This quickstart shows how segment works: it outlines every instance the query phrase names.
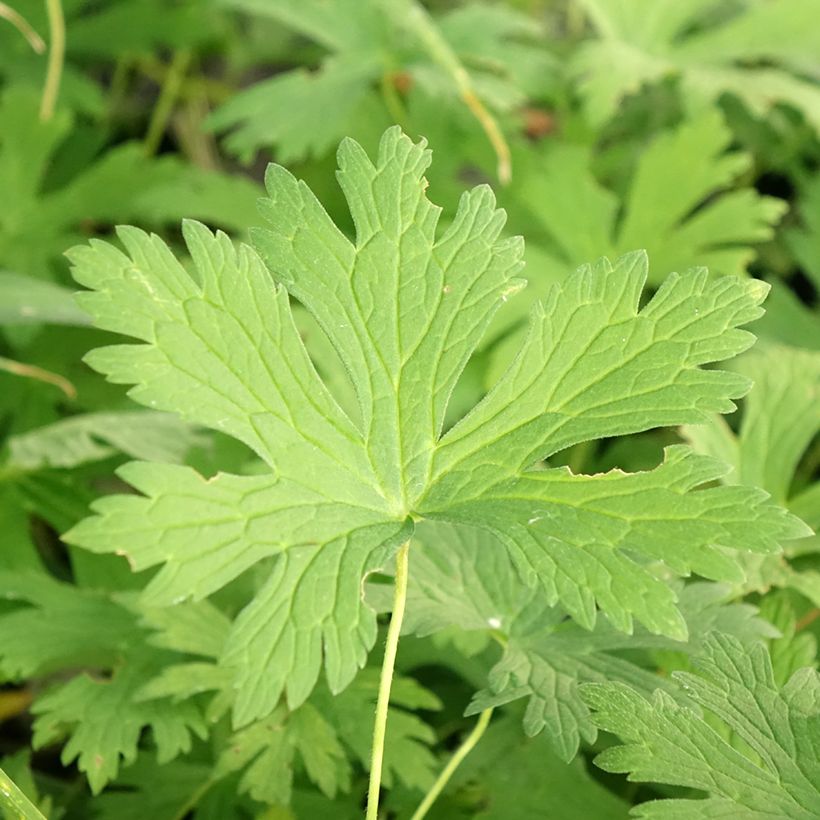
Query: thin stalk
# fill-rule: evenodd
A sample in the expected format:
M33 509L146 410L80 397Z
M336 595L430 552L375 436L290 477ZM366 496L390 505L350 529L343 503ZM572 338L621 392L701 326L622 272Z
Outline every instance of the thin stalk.
M403 544L396 555L396 571L393 608L389 625L381 673L376 707L366 814L366 820L377 820L378 814L387 720L392 682L399 639L406 604L409 563L409 541Z
M405 110L394 83L393 75L391 71L385 70L382 75L380 84L382 97L391 119L402 128L405 132L409 132Z
M205 795L217 782L218 778L214 777L208 779L194 789L189 797L173 816L173 820L183 820L189 813L195 809L202 800Z
M191 53L186 49L182 49L175 54L167 72L156 103L153 110L143 145L146 155L151 156L156 153L169 122L183 83L185 74L191 59Z
M23 16L4 2L0 2L0 18L5 19L15 27L27 41L33 50L38 54L44 53L46 49L46 44L40 36Z
M433 60L450 75L462 100L480 124L495 152L497 161L497 173L500 183L505 184L510 182L512 173L510 149L496 120L484 104L476 92L468 72L449 43L443 36L426 9L416 0L389 3L386 8L394 17L398 25L408 26L420 40Z
M187 96L174 121L174 132L179 146L182 152L193 164L205 169L215 171L220 169L219 155L212 134L203 125L209 111L208 100L204 89L199 89Z
M795 631L800 631L808 626L820 617L820 608L813 608L807 612L804 616L797 621L795 625Z
M129 82L129 78L134 62L133 56L126 51L117 58L111 80L109 85L108 102L108 113L109 119L114 120L122 107L127 91Z
M420 805L412 816L411 820L422 820L443 790L455 771L476 745L484 733L489 723L493 713L493 706L482 712L472 731L459 747L426 795Z
M41 100L40 115L41 121L48 121L53 115L59 90L65 54L65 24L61 0L46 0L46 4L49 27L49 47L46 77Z
M34 379L57 386L71 401L77 397L77 392L72 383L62 376L34 365L29 365L0 356L0 371L5 371L22 377Z

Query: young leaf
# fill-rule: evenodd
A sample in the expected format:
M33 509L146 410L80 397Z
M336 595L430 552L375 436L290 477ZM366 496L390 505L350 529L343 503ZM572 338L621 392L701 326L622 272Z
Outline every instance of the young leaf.
M749 650L732 637L714 632L706 642L704 654L696 663L697 674L673 673L686 692L713 720L708 720L658 690L650 701L621 683L589 684L583 688L584 697L594 711L598 726L619 736L626 744L608 749L594 761L606 771L629 773L629 780L658 782L704 790L707 798L662 800L640 805L635 816L663 818L744 817L750 820L779 817L807 820L816 817L820 801L820 758L817 741L820 730L820 677L813 668L799 669L782 688L776 685L768 652L759 644Z
M323 661L331 691L338 692L351 681L377 636L374 612L362 602L361 583L411 537L415 519L434 518L487 529L541 588L549 605L560 603L584 626L592 627L599 607L618 628L630 632L635 617L652 630L683 638L686 629L669 587L645 562L660 559L676 572L731 579L739 573L732 549L773 552L781 539L801 537L807 528L753 488L698 487L722 474L720 464L673 447L660 467L648 473L577 476L566 470L529 470L541 459L575 442L706 419L710 411L727 412L749 387L744 377L698 366L726 359L749 347L753 337L736 327L759 316L765 284L727 277L710 282L704 270L670 276L644 308L637 309L648 266L641 253L581 268L535 310L529 334L512 368L462 421L442 436L447 399L498 306L519 288L521 240L500 238L504 217L487 186L465 193L451 225L437 233L438 209L425 196L429 152L394 128L385 133L375 163L351 140L340 147L340 181L356 226L355 242L344 237L305 185L276 165L268 171L267 227L253 237L278 286L256 253L191 222L184 229L195 272L187 272L159 239L130 228L119 231L126 253L97 240L72 252L77 281L92 289L81 301L100 327L140 340L95 351L87 361L142 403L233 436L254 450L267 467L257 476L219 474L207 480L188 467L132 462L119 473L142 494L100 499L92 516L65 536L96 552L124 552L135 569L163 565L145 589L145 603L164 605L208 596L263 559L277 557L267 582L236 619L222 662L236 673L238 725L269 714L284 691L292 709L308 698ZM318 375L292 322L288 294L302 302L323 329L349 373L358 400L355 416L345 415Z
M309 777L329 797L335 797L337 790L349 790L350 765L332 727L315 707L308 703L289 715L279 708L266 718L241 729L230 738L216 765L215 777L224 777L227 773L245 768L239 787L241 792L247 792L253 799L266 804L289 805L291 798L293 768L297 755Z
M87 675L80 675L41 696L33 705L32 711L35 715L33 746L38 749L67 735L69 739L62 752L61 759L65 766L77 759L80 770L86 772L92 792L96 794L117 774L121 759L126 765L136 760L140 735L145 727L150 727L156 744L158 761L162 764L191 749L191 734L206 737L206 726L194 702L176 703L166 700L138 701L135 694L170 659L161 652L132 653L127 663L117 668L110 679L97 679Z

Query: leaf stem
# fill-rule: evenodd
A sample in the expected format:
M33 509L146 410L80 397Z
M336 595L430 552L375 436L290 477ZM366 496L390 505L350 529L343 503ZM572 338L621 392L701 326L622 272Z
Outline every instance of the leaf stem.
M382 98L389 115L393 122L399 125L405 133L409 133L410 129L407 124L407 119L405 110L398 93L394 84L394 76L391 71L385 70L382 75L380 83Z
M61 0L46 0L49 28L49 46L46 77L41 100L40 115L41 121L49 121L53 115L59 90L65 54L65 23Z
M38 54L44 53L46 49L46 44L40 36L23 16L4 2L0 2L0 18L5 19L15 27L27 41L33 50Z
M206 794L215 784L218 778L212 776L197 786L182 805L173 816L172 820L183 820L192 810L196 808Z
M387 720L392 682L399 639L406 604L409 563L409 540L400 547L396 557L396 570L393 609L389 626L381 672L374 725L366 815L366 820L377 820Z
M495 118L486 107L474 88L471 77L452 47L442 34L426 9L416 0L405 0L405 2L388 4L387 10L393 13L396 19L412 30L419 38L430 56L450 77L455 85L461 99L481 126L496 155L498 178L502 185L509 184L512 174L510 148Z
M76 389L70 381L62 376L34 365L30 365L0 356L0 371L8 372L21 377L30 378L57 386L70 400L76 399L77 395Z
M484 733L492 716L494 708L490 707L482 712L472 731L459 747L425 796L422 802L412 816L411 820L422 820L443 790L455 771L476 745Z
M820 617L820 608L813 608L797 621L795 625L795 631L800 631L808 626Z
M146 156L151 156L155 154L159 146L173 111L174 105L178 97L192 56L190 51L186 49L181 49L174 55L161 88L160 93L153 110L143 145Z

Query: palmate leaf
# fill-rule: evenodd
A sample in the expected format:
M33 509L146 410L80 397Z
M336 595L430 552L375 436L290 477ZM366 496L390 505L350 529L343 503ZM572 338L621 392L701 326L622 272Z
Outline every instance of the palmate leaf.
M673 448L656 472L577 477L565 470L529 470L541 459L578 441L705 419L712 411L727 412L749 387L746 378L698 366L728 358L749 346L753 337L735 327L759 316L765 284L730 278L710 282L704 271L671 276L641 311L637 305L647 273L646 255L637 254L583 268L550 293L533 314L531 330L514 365L475 409L442 437L446 405L459 375L500 303L519 289L521 240L499 238L505 220L486 186L465 193L450 227L437 234L438 209L425 196L429 152L393 128L384 135L375 164L352 140L340 147L340 181L356 226L355 242L342 235L305 185L276 165L268 172L267 228L253 235L261 256L191 222L184 229L196 273L189 275L160 240L130 228L119 231L126 253L99 241L71 253L77 280L93 290L81 302L100 327L134 337L142 343L98 349L87 360L114 382L130 384L136 401L233 436L251 447L267 466L261 475L202 477L189 467L133 462L120 474L143 495L105 497L67 539L94 551L126 553L134 568L161 567L144 592L146 602L157 606L210 595L260 560L276 557L268 581L235 621L222 663L235 671L237 724L269 714L284 690L291 708L306 700L324 663L331 691L340 691L363 664L376 636L375 613L362 602L362 578L384 565L423 517L460 522L488 530L541 589L548 604L560 603L587 628L594 625L597 607L620 629L630 631L635 617L652 631L686 635L673 592L644 562L661 559L674 571L724 579L739 573L729 547L772 552L780 539L801 537L807 528L753 488L723 487L692 491L722 474L715 461ZM342 359L356 393L357 411L346 416L318 376L292 322L288 293L309 309Z
M584 697L595 712L597 726L618 735L626 744L608 749L594 761L608 772L630 772L629 780L653 781L700 789L708 793L705 799L662 800L643 804L635 812L638 817L686 819L728 817L750 820L777 817L805 820L816 817L820 806L820 678L814 668L799 669L782 688L774 680L770 656L760 644L749 650L728 634L712 633L696 666L697 674L673 673L688 695L712 720L708 720L659 691L649 701L622 683L585 685Z
M237 731L229 740L216 765L214 776L220 778L231 772L245 769L239 784L239 792L246 793L259 802L285 806L290 804L294 765L298 759L310 778L329 797L334 797L339 789L345 791L349 790L350 766L332 727L316 708L307 702L289 716L284 708L277 709L269 716Z

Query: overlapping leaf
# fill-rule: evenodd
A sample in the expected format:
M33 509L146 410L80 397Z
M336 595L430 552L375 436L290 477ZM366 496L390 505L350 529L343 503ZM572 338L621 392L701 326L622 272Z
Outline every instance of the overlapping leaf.
M684 434L698 451L717 457L735 468L722 479L728 483L747 483L764 488L780 503L791 508L816 530L820 525L820 484L810 475L797 475L798 465L820 429L820 353L781 345L767 344L738 359L735 369L754 380L756 386L744 402L743 416L738 433L734 434L722 418L714 415L705 426L684 428ZM744 556L746 580L741 589L764 591L773 586L784 586L796 589L820 606L820 572L807 566L797 571L785 558L818 551L817 538L790 546L786 556Z
M702 100L714 100L726 93L736 95L757 117L769 114L772 106L779 103L799 109L815 129L820 128L820 88L811 75L820 41L816 25L816 7L813 0L785 0L737 5L727 11L718 0L579 0L599 36L578 49L573 61L590 117L599 124L614 114L622 98L670 75L678 77L688 104L695 108Z
M635 618L657 632L683 637L686 629L668 585L652 569L655 560L684 575L692 570L712 578L735 578L739 571L730 548L769 552L807 530L757 489L734 487L697 488L723 472L718 463L680 448L669 450L664 464L649 473L576 476L565 470L531 470L541 459L575 442L708 418L709 412L726 412L749 387L744 377L699 365L727 359L749 346L752 336L736 327L757 317L766 288L758 282L729 278L710 281L703 270L669 277L646 307L637 308L648 265L641 253L583 268L550 293L533 315L530 332L514 364L478 406L442 437L445 408L456 381L499 304L519 288L520 240L499 238L505 220L487 187L465 193L450 227L437 233L438 210L425 196L428 152L393 128L385 134L375 163L351 140L341 145L339 178L357 230L352 242L337 229L308 188L278 166L268 172L267 227L253 236L261 256L191 222L184 229L196 272L185 271L159 239L128 228L119 232L127 254L99 241L72 253L77 280L93 290L81 302L99 326L140 340L95 351L88 361L115 382L129 384L135 400L231 435L251 447L267 465L259 476L220 474L207 479L187 467L134 462L120 473L142 496L113 496L96 504L97 514L67 535L70 541L99 552L123 552L137 569L161 566L145 591L145 601L158 606L208 596L261 560L274 559L269 579L235 621L222 662L236 675L235 720L241 724L270 713L284 689L291 708L306 700L324 663L331 690L340 691L352 678L375 640L375 614L362 602L361 582L411 536L414 519L435 518L487 529L553 605L560 602L583 626L593 626L598 608L620 629L630 631ZM288 294L309 309L342 360L355 390L357 406L350 416L343 412L316 372L293 324Z
M47 692L36 701L31 710L37 715L34 726L33 746L38 748L70 736L60 756L65 766L77 759L79 769L86 773L92 792L97 793L117 774L121 762L127 764L136 760L141 733L145 727L151 728L159 763L167 762L192 747L192 735L205 736L206 728L198 708L193 702L175 703L168 700L137 701L136 695L140 688L167 660L160 652L134 652L126 664L116 669L110 678L97 678L82 674Z
M604 256L616 256L638 247L645 247L653 264L653 282L659 282L670 270L682 271L701 264L714 273L741 274L754 257L753 245L771 238L774 227L786 208L781 200L761 196L748 186L727 191L752 165L752 156L742 152L728 152L732 135L717 110L709 108L673 129L656 135L641 152L623 198L602 186L592 172L594 156L588 147L566 143L553 146L547 151L522 155L512 194L530 213L534 231L544 232L541 241L551 272Z
M44 573L3 571L0 575L0 598L15 603L16 607L0 614L0 674L6 681L50 673L83 665L110 665L117 661L129 645L141 637L133 615L106 595L59 582Z
M211 127L228 132L224 143L230 151L249 161L259 148L276 146L278 159L287 162L322 156L346 134L360 132L363 125L379 128L396 117L396 106L402 107L399 85L413 85L434 99L457 98L458 89L450 71L445 70L411 22L419 13L415 0L339 0L331 5L315 0L299 3L250 0L222 0L222 4L274 19L320 45L328 54L314 71L298 67L262 81L231 98L210 117ZM523 88L536 88L551 60L544 50L532 45L541 33L540 26L525 15L503 6L478 3L441 15L436 21L443 39L482 99L496 109L507 110L524 102ZM384 98L396 97L392 111L385 108Z
M429 522L419 526L414 540L413 569L409 584L404 631L424 636L453 626L494 636L503 647L503 655L489 674L488 686L474 696L467 715L524 698L528 699L523 728L530 737L545 729L548 742L561 759L573 759L581 741L594 742L597 731L579 691L580 682L620 680L649 695L660 684L657 675L623 654L623 650L670 650L689 654L697 649L701 635L719 626L746 640L777 634L747 606L724 604L729 588L723 584L691 584L682 590L679 603L692 637L686 644L644 632L628 637L602 623L591 633L568 621L562 608L548 609L540 592L526 585L506 554L496 549L493 538L484 531Z
M799 669L782 688L775 683L769 654L759 644L750 651L730 636L713 632L697 665L697 674L675 673L676 680L712 720L680 705L660 690L649 701L622 683L588 684L583 693L600 727L620 736L625 745L610 748L596 758L596 763L607 771L630 773L630 779L658 782L704 790L706 799L672 799L641 804L635 816L665 818L743 817L752 820L775 817L809 820L817 815L820 801L820 678L814 668Z

